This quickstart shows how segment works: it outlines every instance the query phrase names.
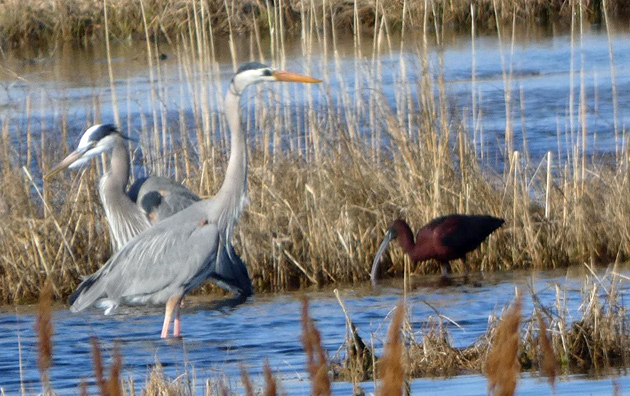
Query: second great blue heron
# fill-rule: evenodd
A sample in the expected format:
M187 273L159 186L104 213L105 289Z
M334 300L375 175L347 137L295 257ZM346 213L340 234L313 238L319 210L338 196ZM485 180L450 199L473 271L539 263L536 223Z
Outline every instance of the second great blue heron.
M99 194L108 222L114 250L119 250L132 238L149 227L154 223L179 211L200 200L198 196L180 184L168 178L156 176L138 179L126 193L125 189L130 176L130 156L123 137L115 126L110 124L90 126L83 134L76 149L51 170L45 177L47 178L67 168L77 169L102 153L111 153L109 170L102 176L99 185ZM159 202L148 206L148 201ZM146 211L150 208L151 212Z
M111 257L102 268L82 282L69 301L73 312L81 311L95 303L110 311L120 304L157 304L166 303L165 316L161 334L163 338L168 335L171 319L175 319L173 335L180 336L179 308L182 297L209 278L219 283L226 282L226 273L230 279L248 278L247 273L239 274L239 268L217 258L224 249L228 249L232 231L247 202L247 142L240 124L240 98L245 88L254 83L274 81L289 81L307 83L319 83L317 79L292 73L274 70L259 63L248 63L241 66L230 83L225 98L225 114L231 133L230 156L223 183L215 196L195 203L180 212L161 221L137 236Z

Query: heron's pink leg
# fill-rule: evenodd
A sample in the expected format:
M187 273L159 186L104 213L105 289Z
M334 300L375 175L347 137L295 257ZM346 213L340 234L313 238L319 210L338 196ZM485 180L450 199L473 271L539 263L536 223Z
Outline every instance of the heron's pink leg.
M167 301L165 309L165 313L163 326L161 334L161 338L167 338L171 320L174 311L178 306L180 302L180 296L173 296ZM179 309L175 314L177 319L179 313Z
M170 325L171 317L171 312L169 309L168 303L165 310L164 320L161 334L161 338L167 338Z
M180 337L181 333L181 328L180 311L181 310L177 309L177 313L175 317L174 322L173 336L176 337Z

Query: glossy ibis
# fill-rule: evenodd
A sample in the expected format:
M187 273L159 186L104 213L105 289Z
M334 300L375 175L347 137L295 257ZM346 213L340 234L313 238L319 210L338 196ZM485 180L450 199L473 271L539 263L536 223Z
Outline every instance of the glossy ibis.
M397 239L405 251L415 263L433 259L437 260L441 266L443 280L447 278L449 261L460 258L464 264L466 276L469 270L465 260L465 255L476 248L494 231L504 223L503 219L485 215L470 215L452 214L436 218L418 230L415 241L410 227L404 220L400 219L395 220L386 232L385 237L378 250L374 259L370 276L372 284L376 286L376 278L381 257L385 252L390 241Z

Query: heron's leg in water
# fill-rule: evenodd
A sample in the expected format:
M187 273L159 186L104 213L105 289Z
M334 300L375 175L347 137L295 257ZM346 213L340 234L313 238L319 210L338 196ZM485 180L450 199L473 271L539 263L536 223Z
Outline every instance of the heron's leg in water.
M181 296L175 301L174 305L175 315L173 331L173 336L176 337L180 337L181 335L181 327L180 312L180 308L182 304L183 300L183 296Z
M161 338L167 338L171 320L173 315L173 311L178 307L181 297L179 296L173 296L166 302L164 321L162 330L161 334ZM176 322L178 319L179 311L177 308L176 316ZM175 333L175 327L174 330Z

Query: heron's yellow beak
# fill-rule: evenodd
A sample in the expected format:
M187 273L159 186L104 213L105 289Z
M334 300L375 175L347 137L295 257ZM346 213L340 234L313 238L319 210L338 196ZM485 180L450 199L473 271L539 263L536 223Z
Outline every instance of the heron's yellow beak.
M321 83L322 81L318 79L311 77L290 72L282 71L275 71L272 76L277 80L275 81L289 82L312 83Z
M45 180L59 173L64 170L77 160L82 157L86 150L75 150L65 158L58 164L46 174L44 176Z

